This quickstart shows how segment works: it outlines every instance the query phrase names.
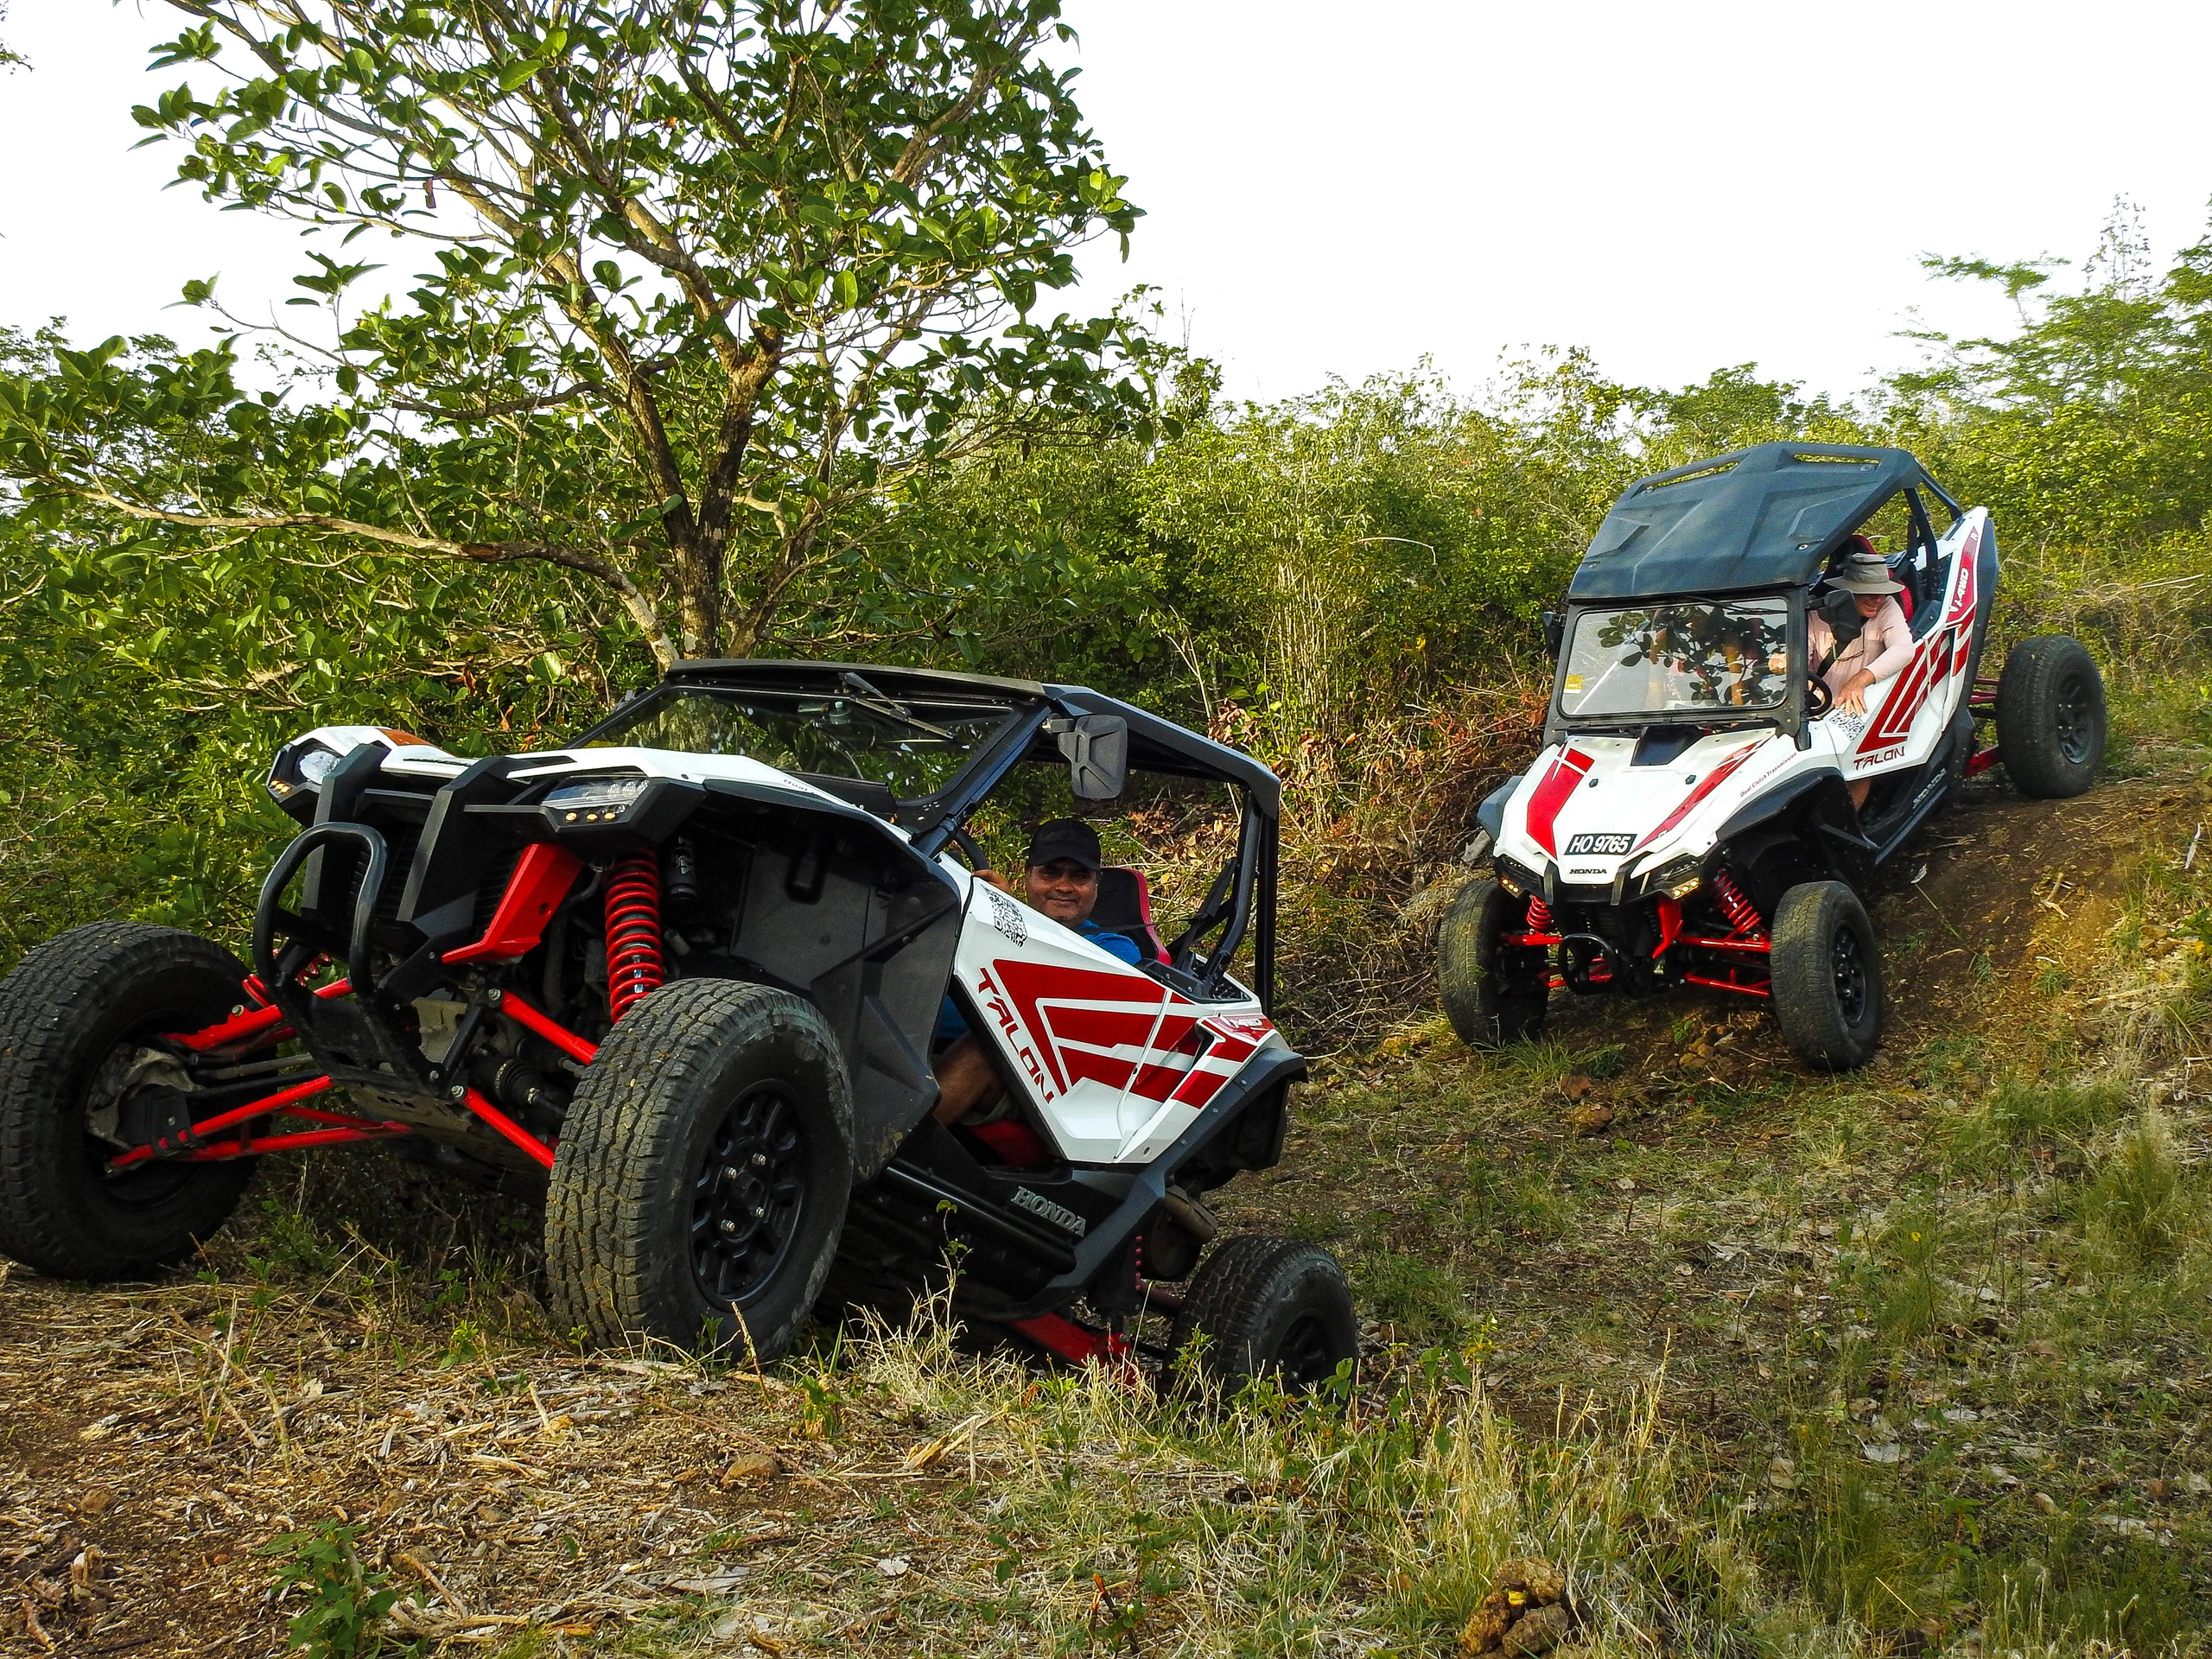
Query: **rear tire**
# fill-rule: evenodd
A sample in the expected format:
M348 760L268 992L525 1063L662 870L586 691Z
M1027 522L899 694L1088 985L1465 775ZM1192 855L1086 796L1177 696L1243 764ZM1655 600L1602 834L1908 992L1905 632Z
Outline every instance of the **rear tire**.
M1330 1379L1342 1362L1358 1356L1358 1327L1348 1283L1338 1262L1328 1251L1301 1241L1262 1236L1241 1236L1226 1240L1210 1254L1192 1283L1171 1335L1172 1350L1180 1357L1197 1337L1205 1337L1192 1361L1198 1373L1232 1394L1259 1376L1276 1376L1286 1393L1303 1393Z
M140 1275L186 1258L225 1224L252 1176L252 1159L199 1163L156 1160L118 1177L106 1174L105 1165L121 1149L91 1132L94 1086L112 1060L130 1071L134 1048L158 1056L149 1039L163 1033L191 1032L220 1021L242 1001L243 964L214 943L182 931L133 923L102 923L78 928L31 950L0 988L0 1252L52 1277L92 1281Z
M1550 992L1548 953L1532 947L1501 946L1501 935L1519 930L1525 918L1528 900L1511 897L1493 877L1484 876L1468 883L1455 898L1439 930L1439 978L1441 1003L1457 1036L1470 1047L1490 1047L1529 1039L1541 1032Z
M1996 717L1999 753L2010 777L2023 794L2037 798L2066 798L2089 790L2104 752L2108 721L2101 671L2085 648L2070 636L2044 636L2021 641L2009 651L1998 690Z
M820 1012L799 996L761 985L700 978L668 983L636 1004L602 1043L571 1101L551 1174L546 1221L546 1271L556 1319L600 1345L618 1346L641 1337L683 1346L746 1342L764 1363L785 1351L827 1279L844 1222L853 1176L850 1089L837 1042Z
M1880 958L1873 928L1857 895L1842 882L1820 880L1787 888L1777 909L1771 937L1770 989L1777 1020L1794 1053L1807 1065L1832 1071L1855 1069L1869 1062L1880 1045L1884 1020Z

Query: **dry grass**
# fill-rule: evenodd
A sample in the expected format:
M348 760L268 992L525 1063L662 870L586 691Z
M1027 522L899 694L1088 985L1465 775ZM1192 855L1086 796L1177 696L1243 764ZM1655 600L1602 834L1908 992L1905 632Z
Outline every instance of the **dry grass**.
M1435 1650L1450 1645L1504 1560L1537 1555L1567 1569L1590 1654L1709 1646L1752 1611L1759 1579L1671 1445L1649 1392L1608 1413L1568 1409L1533 1435L1500 1417L1465 1363L1438 1355L1317 1409L1255 1396L1237 1408L1109 1373L1037 1375L1002 1354L966 1352L944 1324L851 1332L766 1374L652 1355L586 1358L560 1353L522 1323L495 1335L497 1287L427 1317L421 1294L442 1283L354 1237L318 1273L227 1252L193 1282L101 1294L0 1278L0 1566L19 1605L0 1651L273 1652L303 1592L272 1599L269 1540L339 1524L356 1541L363 1585L399 1591L382 1631L429 1650L672 1653L713 1650L1007 1653L1094 1648L1149 1655Z

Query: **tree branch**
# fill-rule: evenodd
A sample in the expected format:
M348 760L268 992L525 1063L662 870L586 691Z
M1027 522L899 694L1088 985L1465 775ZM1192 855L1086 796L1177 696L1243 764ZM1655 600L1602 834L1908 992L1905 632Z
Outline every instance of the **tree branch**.
M69 484L60 486L86 500L138 519L207 530L260 531L293 529L348 537L416 553L440 555L485 564L531 559L552 563L588 575L613 589L664 669L679 658L651 600L618 563L585 550L538 541L470 542L429 537L321 513L221 515L186 512L143 505L92 486Z

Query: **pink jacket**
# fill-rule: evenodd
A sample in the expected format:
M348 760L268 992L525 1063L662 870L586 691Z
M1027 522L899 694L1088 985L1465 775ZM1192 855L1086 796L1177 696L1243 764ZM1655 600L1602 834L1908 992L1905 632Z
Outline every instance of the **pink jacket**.
M1859 636L1845 648L1823 677L1832 691L1840 696L1851 677L1863 668L1870 671L1878 684L1894 677L1910 662L1915 645L1906 620L1895 596L1889 595L1873 618L1865 620ZM1834 646L1834 633L1825 619L1815 613L1808 621L1809 660L1817 665Z

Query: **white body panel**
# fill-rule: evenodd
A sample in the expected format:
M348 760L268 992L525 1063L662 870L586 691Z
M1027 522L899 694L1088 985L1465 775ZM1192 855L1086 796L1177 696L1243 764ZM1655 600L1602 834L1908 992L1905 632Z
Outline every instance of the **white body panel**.
M1143 1164L1166 1149L1227 1080L1239 1073L1263 1046L1281 1043L1255 1000L1198 1002L1175 992L1081 936L986 883L970 879L966 919L956 954L956 976L981 1018L981 1028L1028 1089L1065 1158L1076 1162Z

